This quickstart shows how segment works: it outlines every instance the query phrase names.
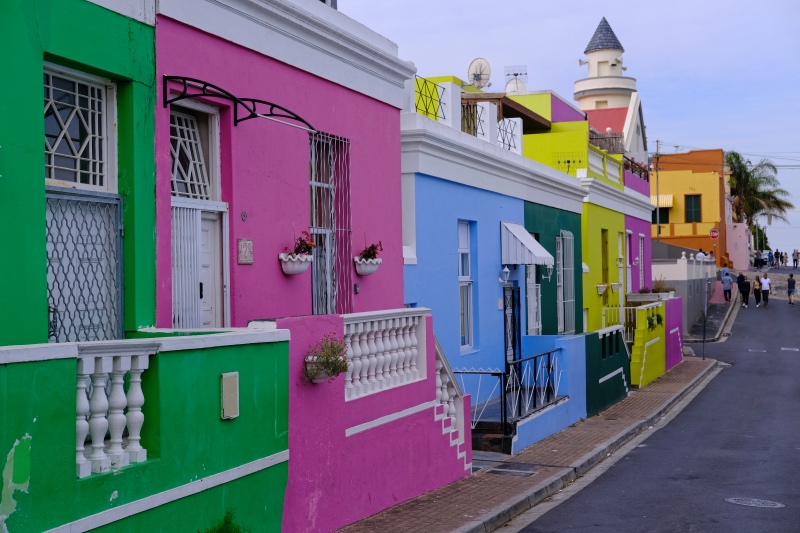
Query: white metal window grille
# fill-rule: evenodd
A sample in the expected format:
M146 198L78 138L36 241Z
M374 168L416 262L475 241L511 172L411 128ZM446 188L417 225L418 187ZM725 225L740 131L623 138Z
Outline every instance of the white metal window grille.
M71 342L113 340L123 337L121 206L121 198L115 194L48 187L46 194L46 233L49 339L53 342Z
M556 283L557 305L557 332L563 335L565 326L564 305L564 264L563 237L556 237Z
M460 329L460 343L462 350L471 348L473 345L473 313L472 296L473 280L471 276L471 271L470 226L469 222L459 221L458 226L458 269L459 291Z
M172 238L172 317L173 327L179 329L202 328L202 301L199 294L200 280L200 251L201 209L173 206L171 210Z
M194 116L173 111L170 115L171 167L171 187L173 196L204 200L212 199L212 186L209 177L208 167L200 137L200 131L197 120Z
M352 269L349 149L349 140L313 131L310 135L310 179L311 213L310 231L314 239L312 270L312 314L346 314L352 312L353 303L349 275Z
M82 185L90 188L114 190L114 184L109 182L109 176L113 171L113 162L109 156L108 107L109 93L113 94L106 86L68 75L45 70L44 77L45 174L45 178Z
M562 229L561 234L563 259L562 264L563 276L562 280L563 292L563 299L564 329L563 333L568 334L575 334L575 282L574 267L575 263L574 258L574 238L572 233Z
M535 265L527 265L526 289L527 297L527 335L541 335L542 331L541 312L541 285L536 283L536 269Z
M640 289L645 286L645 276L644 259L645 261L644 252L644 236L640 234L639 237L639 283Z

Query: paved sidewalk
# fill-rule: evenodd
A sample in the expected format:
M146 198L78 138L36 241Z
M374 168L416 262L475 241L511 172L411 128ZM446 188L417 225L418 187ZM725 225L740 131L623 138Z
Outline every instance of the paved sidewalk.
M492 468L482 470L467 478L394 507L343 529L347 533L385 533L430 532L489 533L567 485L656 421L709 375L717 365L716 360L687 357L683 362L643 389L634 391L622 401L596 416L576 424L497 464Z

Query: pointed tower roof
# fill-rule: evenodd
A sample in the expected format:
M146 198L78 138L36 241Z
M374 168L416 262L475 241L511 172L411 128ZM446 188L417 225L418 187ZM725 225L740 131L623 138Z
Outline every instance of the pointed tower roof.
M598 26L594 34L584 52L585 54L592 51L607 49L618 49L624 51L624 49L604 16Z

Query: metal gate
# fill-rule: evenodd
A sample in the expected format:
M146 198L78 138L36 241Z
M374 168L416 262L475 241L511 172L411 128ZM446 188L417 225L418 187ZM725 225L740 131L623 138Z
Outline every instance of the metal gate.
M510 363L521 358L520 339L520 288L507 285L504 288L504 318L505 346L506 364Z
M50 342L69 342L119 339L123 337L122 250L121 196L114 194L47 187L46 196L46 234L49 329L48 333Z

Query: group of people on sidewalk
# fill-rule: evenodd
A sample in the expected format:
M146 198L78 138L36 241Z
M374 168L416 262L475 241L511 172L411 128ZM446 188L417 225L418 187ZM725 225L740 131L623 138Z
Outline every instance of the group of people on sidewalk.
M782 268L788 268L788 262L791 257L793 269L797 269L800 258L800 252L795 248L791 254L777 250L773 251L764 251L758 250L755 252L754 265L757 269L763 266Z
M748 308L750 295L753 295L756 303L756 307L760 307L763 299L764 308L769 308L769 297L772 281L769 277L768 273L764 272L763 277L756 274L752 284L744 273L740 272L735 281L742 299L742 307ZM723 287L723 291L726 305L731 303L731 296L734 280L726 264L721 271L721 279ZM794 306L794 299L796 284L793 274L789 274L787 281L788 304Z

